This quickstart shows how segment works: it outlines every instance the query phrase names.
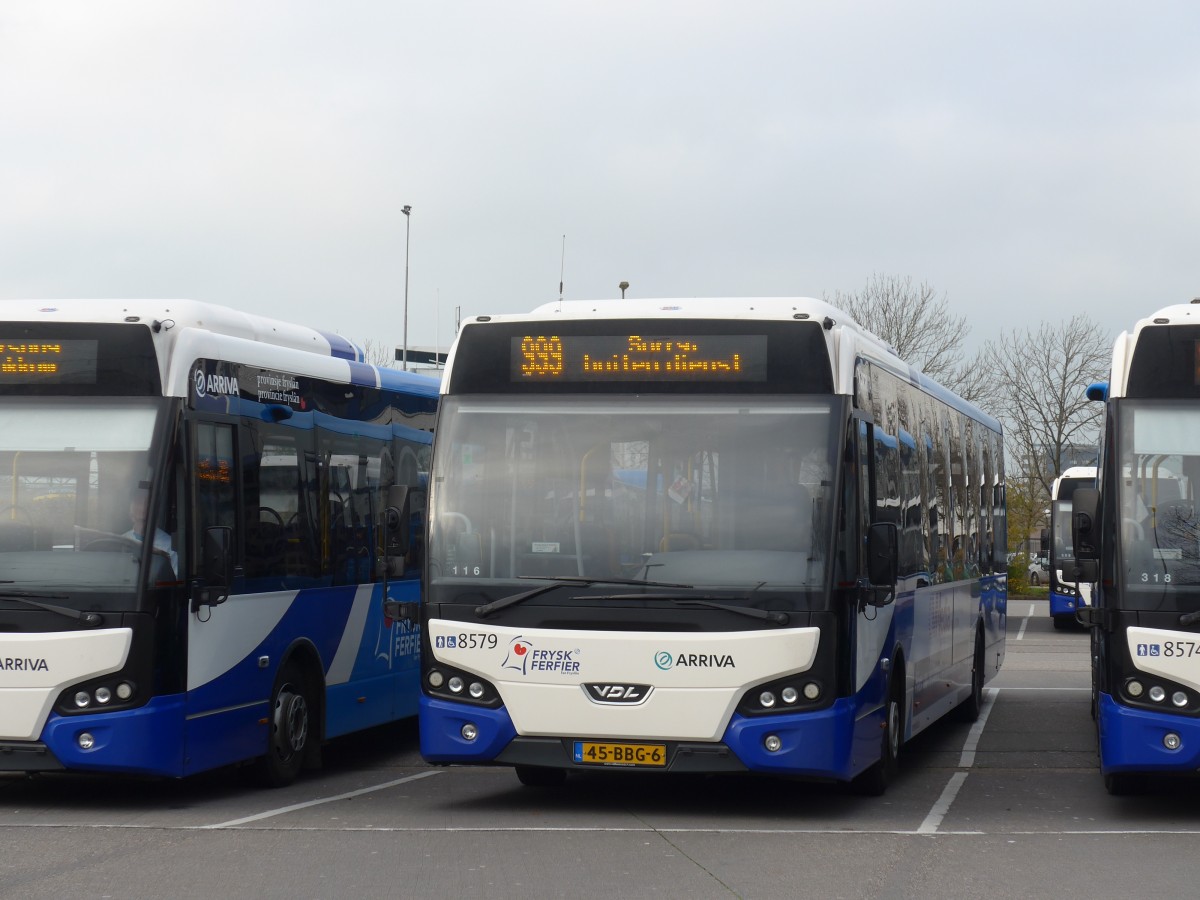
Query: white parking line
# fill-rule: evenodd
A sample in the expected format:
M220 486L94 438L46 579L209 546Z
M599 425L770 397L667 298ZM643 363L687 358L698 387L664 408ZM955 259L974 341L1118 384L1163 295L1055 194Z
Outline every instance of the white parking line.
M973 765L977 746L989 715L1000 690L995 688L990 688L985 691L985 695L980 715L970 729L960 757L959 768L970 769Z
M1035 606L1031 603L1028 611L1022 622L1018 633L1015 640L1022 640L1027 626L1027 625L1035 610Z
M916 834L936 834L940 824L953 802L959 790L967 777L968 772L961 771L954 773L946 787L918 829Z
M949 810L968 775L968 771L958 771L953 774L943 791L917 830L916 834L929 835L937 834L939 826ZM990 712L999 693L999 689L989 688L985 693L984 703L978 718L970 730L963 747L958 765L961 770L970 769L973 765L978 744Z
M396 780L330 797L316 799L292 805L221 823L199 826L199 830L221 829L245 824L330 802L348 799L439 774L443 770L432 770L419 773Z

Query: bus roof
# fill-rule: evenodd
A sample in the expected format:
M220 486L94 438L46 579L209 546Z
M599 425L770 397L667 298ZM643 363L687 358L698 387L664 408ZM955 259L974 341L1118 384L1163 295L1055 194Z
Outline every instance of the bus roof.
M752 321L772 321L811 320L823 324L833 369L835 392L852 393L855 359L860 355L878 363L955 408L997 431L1002 430L999 421L970 402L958 396L904 360L884 340L861 325L847 312L823 300L809 297L692 297L683 298L611 299L556 301L540 305L529 312L475 316L463 321L462 329L485 323L552 322L567 320L646 319L667 320L726 319ZM443 382L443 391L449 386L458 344L457 340L448 357Z
M0 301L0 322L145 324L152 332L167 393L174 395L186 394L186 382L179 379L199 356L286 369L349 383L434 397L438 396L439 379L367 364L363 349L341 335L209 303L183 299L77 299L43 300L18 299ZM193 357L185 360L174 359L182 354Z
M1133 356L1133 352L1144 329L1176 325L1200 325L1200 297L1188 303L1169 305L1136 322L1131 330L1120 333L1114 343L1110 374L1104 399L1126 397L1130 367Z

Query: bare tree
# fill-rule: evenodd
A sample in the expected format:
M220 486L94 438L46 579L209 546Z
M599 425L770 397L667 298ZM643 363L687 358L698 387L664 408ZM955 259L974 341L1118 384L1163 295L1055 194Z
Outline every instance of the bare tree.
M366 362L379 367L396 367L395 347L378 340L368 339L360 345L364 351Z
M969 400L981 400L987 395L988 380L974 361L963 361L962 340L970 331L965 317L951 316L945 293L940 295L925 281L914 287L911 277L884 275L875 273L862 290L856 293L837 291L830 302L847 312L859 323L893 347L902 358L942 384Z
M994 410L1005 423L1010 462L1025 470L1021 473L1040 488L1047 499L1054 478L1072 461L1070 452L1096 444L1103 407L1086 399L1085 390L1089 384L1106 378L1111 357L1111 340L1083 313L1058 326L1043 323L1039 330L1014 331L986 349L984 367L995 383Z

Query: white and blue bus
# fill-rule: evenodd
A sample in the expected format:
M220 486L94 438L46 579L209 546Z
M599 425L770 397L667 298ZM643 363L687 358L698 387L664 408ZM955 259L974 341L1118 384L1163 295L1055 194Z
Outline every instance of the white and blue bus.
M1106 403L1096 490L1076 489L1074 500L1074 543L1082 580L1095 582L1095 606L1079 611L1079 620L1092 627L1093 711L1097 721L1100 764L1106 787L1114 795L1136 791L1149 773L1194 773L1200 770L1200 519L1197 515L1200 487L1200 302L1162 308L1116 338L1109 382L1088 387L1088 397Z
M763 772L853 781L868 794L884 790L904 742L955 708L976 717L1004 655L1007 572L1002 437L1000 423L922 375L837 309L814 299L682 299L553 303L525 315L477 316L463 324L444 376L431 476L422 639L421 751L434 764L511 764L524 784L558 784L568 771L617 767L670 772Z
M1096 466L1074 466L1068 468L1054 480L1051 489L1051 512L1048 572L1049 592L1049 614L1056 629L1076 627L1076 611L1091 604L1091 584L1077 580L1071 527L1072 515L1072 502L1075 490L1081 487L1095 488Z
M425 491L438 391L437 380L369 366L358 349L340 337L211 305L185 301L0 302L0 770L138 773L176 777L255 759L267 783L284 784L318 760L322 740L415 714L419 679L418 606L422 543L405 533Z

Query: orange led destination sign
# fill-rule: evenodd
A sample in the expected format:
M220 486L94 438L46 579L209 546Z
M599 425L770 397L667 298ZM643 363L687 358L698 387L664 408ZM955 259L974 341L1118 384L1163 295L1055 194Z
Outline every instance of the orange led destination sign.
M767 373L767 339L764 335L585 335L530 334L512 338L510 373L512 381L575 382L618 381L764 381Z
M10 340L0 336L0 384L32 384L42 382L51 382L63 384L94 384L96 380L98 342L94 340L65 340L51 341Z

